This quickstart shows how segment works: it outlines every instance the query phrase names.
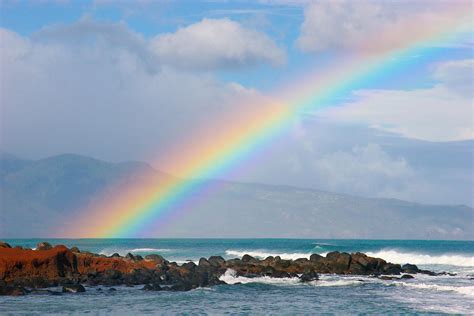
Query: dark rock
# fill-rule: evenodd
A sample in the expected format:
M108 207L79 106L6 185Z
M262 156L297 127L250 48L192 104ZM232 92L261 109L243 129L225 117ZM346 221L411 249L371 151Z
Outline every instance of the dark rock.
M310 261L313 262L318 262L324 259L324 257L318 254L312 254L310 257Z
M53 248L51 244L47 242L41 242L37 244L36 249L37 250L49 250Z
M113 280L121 279L122 277L122 273L121 271L110 269L112 270L106 270L104 274L105 278Z
M245 263L250 263L254 264L259 262L259 260L247 254L246 254L242 257L241 261Z
M415 265L411 264L403 264L405 265L401 266L402 272L407 273L417 273L419 272L419 268Z
M0 296L6 296L4 295L13 296L22 296L28 294L28 292L24 287L18 286L12 286L0 285Z
M24 248L23 247L18 245L19 246L15 246L14 249L16 249L23 250Z
M10 244L6 243L7 242L0 241L0 248L12 248Z
M80 284L73 284L69 285L64 285L62 288L62 292L65 293L67 292L72 293L79 293L84 292L86 291L84 287Z
M181 282L173 285L168 289L171 291L187 291L192 290L192 289L197 287L198 286L193 286L191 283L182 281L184 282Z
M160 291L164 289L160 286L161 285L156 284L146 284L142 289L142 290L149 291Z
M78 247L72 247L70 250L74 253L80 253L80 251Z
M401 276L401 279L412 279L415 277L409 274L405 274Z
M210 262L205 258L200 258L198 265L201 267L210 267L212 266Z
M120 254L116 253L114 253L109 257L112 258L121 258Z
M378 278L382 280L396 280L400 279L400 278L392 276L382 275L384 276L379 276Z
M108 289L109 292L113 292L118 291L114 288L112 287Z
M183 264L182 265L181 267L188 270L192 271L196 268L196 264L195 263L191 261L192 262L187 262Z
M147 260L155 262L158 264L165 263L166 261L161 255L155 254L150 254L145 256L145 260Z
M127 253L125 257L127 259L133 261L135 261L135 256L133 254L129 253Z
M220 256L210 256L208 260L211 265L215 267L219 267L224 265L227 262Z
M303 273L300 277L301 282L309 282L314 281L319 279L319 275L314 271L311 271Z

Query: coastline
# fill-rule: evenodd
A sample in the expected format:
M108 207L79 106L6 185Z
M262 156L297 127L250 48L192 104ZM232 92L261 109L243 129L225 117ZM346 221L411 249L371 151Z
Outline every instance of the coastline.
M187 291L198 288L205 288L221 284L226 284L224 275L229 272L236 276L248 278L268 277L273 279L296 278L303 283L318 280L320 274L353 275L370 276L384 280L397 280L414 278L413 274L441 275L445 274L420 269L415 265L407 264L403 265L390 263L381 258L370 257L361 252L351 253L335 251L327 253L325 257L315 253L308 258L302 258L285 260L278 256L259 259L246 254L239 258L226 260L220 256L212 256L208 258L201 258L198 263L188 262L181 264L167 260L159 254L151 254L144 256L129 254L122 256L116 253L109 256L82 251L76 247L68 248L62 245L53 246L46 242L38 243L35 250L24 248L20 246L12 247L6 243L0 243L0 295L23 295L40 292L45 293L45 288L62 285L62 292L74 293L86 291L83 285L92 286L143 286L143 290L156 291ZM46 290L50 294L57 295L61 292Z

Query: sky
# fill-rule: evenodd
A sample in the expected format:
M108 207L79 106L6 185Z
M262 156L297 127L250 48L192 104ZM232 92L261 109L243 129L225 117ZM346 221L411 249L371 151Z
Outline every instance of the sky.
M194 138L195 132L204 126L211 127L226 113L256 105L252 100L273 95L282 87L303 83L308 72L315 73L349 58L356 59L379 50L395 47L402 37L414 36L452 19L449 9L456 5L465 5L474 14L473 3L469 1L238 1L67 1L4 1L0 2L0 47L1 149L24 158L35 159L65 153L76 153L110 161L145 161L164 171L179 174L179 170L168 170L160 158L170 148L200 140ZM473 149L474 125L473 90L474 81L473 32L453 43L437 44L430 54L411 56L410 68L359 86L342 97L330 101L330 105L321 110L294 115L290 130L255 155L235 171L221 175L224 179L291 185L362 196L392 198L435 204L464 204L473 206L474 186Z

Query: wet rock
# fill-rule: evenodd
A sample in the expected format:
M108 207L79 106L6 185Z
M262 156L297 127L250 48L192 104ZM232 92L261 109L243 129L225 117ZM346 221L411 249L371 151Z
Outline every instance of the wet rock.
M417 266L413 264L404 264L401 268L404 273L418 273L419 270Z
M145 260L152 261L158 264L165 263L166 261L161 255L155 254L150 254L145 256Z
M22 296L28 294L28 292L24 287L18 286L14 286L0 285L0 296Z
M379 276L378 278L382 280L399 280L400 278L392 276L382 275L384 276Z
M72 284L70 285L64 285L62 288L62 292L65 293L81 293L86 291L84 287L80 284Z
M6 243L7 242L0 241L0 248L12 248L10 244Z
M208 260L211 265L215 267L219 267L224 265L227 262L220 256L210 256Z
M401 279L414 279L414 276L413 276L409 274L405 274L401 276Z
M112 258L121 258L120 254L116 253L114 253L109 257Z
M37 244L36 249L37 250L49 250L53 248L51 244L47 242L41 242Z
M210 267L212 266L210 262L205 258L200 258L198 265L201 267Z
M254 264L259 262L259 260L247 254L246 254L242 257L241 261L245 263L250 263Z
M78 247L72 247L70 250L74 253L80 253L80 251Z
M108 292L114 292L118 291L114 288L112 287L108 289Z
M171 291L187 291L192 290L192 289L197 287L198 286L193 286L191 283L182 281L184 282L181 282L173 285L168 289Z
M142 290L149 291L160 291L164 289L160 286L161 285L156 284L146 284L142 289Z
M133 254L129 253L127 253L125 257L126 259L133 260L135 259L135 256Z
M309 271L304 273L299 277L301 282L309 282L317 280L319 280L319 275L314 271Z
M318 254L312 254L310 257L310 261L313 262L318 262L324 259L324 257Z

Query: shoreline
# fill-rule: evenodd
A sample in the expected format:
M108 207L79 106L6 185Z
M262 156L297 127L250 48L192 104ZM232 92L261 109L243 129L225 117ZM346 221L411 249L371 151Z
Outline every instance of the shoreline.
M441 275L438 273L419 269L416 265L406 264L402 266L388 262L380 258L371 257L361 253L330 252L325 257L313 253L309 259L305 258L286 260L279 257L270 257L260 260L247 254L239 258L226 260L220 256L212 256L208 258L201 258L198 263L188 262L181 264L167 260L159 254L150 254L144 257L130 253L123 257L116 253L109 256L82 251L76 247L67 248L64 244L53 246L46 242L40 242L34 250L19 246L13 247L6 243L0 241L0 295L24 295L32 293L45 293L44 288L62 286L63 293L76 293L86 291L83 285L94 286L117 286L121 285L132 286L143 285L143 290L156 291L187 291L200 287L209 287L226 283L220 278L229 270L236 275L251 278L259 277L284 278L298 278L301 283L316 281L320 274L355 275L371 276L386 280L414 279L413 274ZM45 291L51 294L61 294L61 292Z

